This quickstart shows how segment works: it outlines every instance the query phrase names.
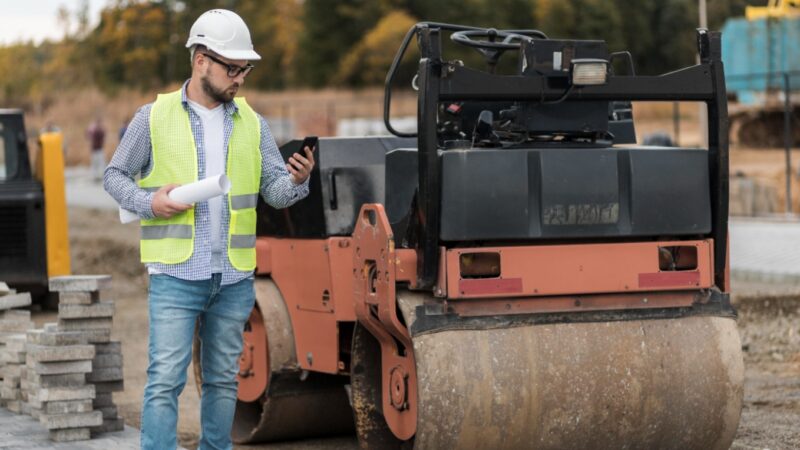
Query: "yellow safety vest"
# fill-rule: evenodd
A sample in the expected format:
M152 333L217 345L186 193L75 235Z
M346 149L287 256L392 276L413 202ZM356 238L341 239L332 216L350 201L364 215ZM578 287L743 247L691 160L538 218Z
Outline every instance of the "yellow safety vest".
M259 192L262 162L260 148L260 122L256 114L243 98L235 98L239 110L233 117L233 129L228 148L226 173L231 182L231 189L227 197L230 214L230 222L228 232L228 257L233 267L241 271L252 271L256 265L255 247L256 235L256 205ZM151 172L139 182L139 186L149 191L154 191L165 185L174 183L183 185L196 181L198 173L197 152L188 115L181 102L181 90L166 94L159 94L150 111L150 127L153 163ZM144 263L156 262L167 264L177 264L187 261L193 253L195 229L195 207L166 219L158 218L141 221L141 237L140 241L141 259Z

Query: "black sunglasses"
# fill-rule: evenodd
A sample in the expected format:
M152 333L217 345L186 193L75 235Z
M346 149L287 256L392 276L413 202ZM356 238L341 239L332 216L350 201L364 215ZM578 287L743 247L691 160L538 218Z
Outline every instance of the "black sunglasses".
M231 78L235 78L241 74L247 76L254 67L253 65L248 63L244 67L226 63L215 57L207 53L200 53L213 61L227 68L227 75Z

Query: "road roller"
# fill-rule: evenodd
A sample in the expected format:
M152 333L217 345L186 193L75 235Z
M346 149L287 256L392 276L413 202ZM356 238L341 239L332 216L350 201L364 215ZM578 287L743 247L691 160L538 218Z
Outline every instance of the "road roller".
M233 440L239 444L354 433L363 449L727 449L731 444L739 422L743 392L743 363L735 313L728 296L728 149L726 96L719 33L697 30L698 64L658 76L636 75L630 52L610 52L604 41L553 39L536 30L504 30L425 22L409 29L387 75L383 118L391 136L320 139L308 197L284 211L258 205L256 305L244 330ZM708 146L703 148L637 146L632 111L636 101L696 101L708 105ZM400 132L391 125L391 94L403 57L413 41L419 47L419 69L411 82L418 95L417 131ZM300 139L281 146L284 158L299 150ZM471 65L448 54L470 55L479 51Z

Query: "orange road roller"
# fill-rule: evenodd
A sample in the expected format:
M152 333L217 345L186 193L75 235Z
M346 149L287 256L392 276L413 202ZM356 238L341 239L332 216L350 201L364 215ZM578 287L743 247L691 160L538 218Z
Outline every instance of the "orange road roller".
M233 439L240 444L355 432L361 448L472 449L656 448L725 449L731 445L741 414L744 375L740 341L728 291L728 153L726 97L719 33L697 30L698 64L658 76L637 76L629 52L610 52L604 41L551 39L538 30L500 30L427 22L410 29L395 57L385 84L384 120L391 137L321 138L308 198L285 210L258 205L257 304L245 329ZM708 111L707 148L637 146L632 111L635 101L692 101L705 103ZM420 51L419 67L412 83L418 94L417 132L396 131L390 120L392 87L407 49L414 39ZM300 149L299 139L280 148L285 158Z

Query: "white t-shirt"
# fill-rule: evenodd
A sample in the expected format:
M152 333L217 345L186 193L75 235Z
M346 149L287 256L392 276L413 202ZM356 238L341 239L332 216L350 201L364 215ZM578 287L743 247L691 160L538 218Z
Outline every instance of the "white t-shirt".
M205 156L205 178L226 173L224 143L224 120L225 110L222 104L210 110L195 102L187 100L191 107L200 118L202 125L204 144L202 150ZM222 260L223 248L222 243L226 241L221 237L221 231L223 196L218 196L208 200L211 240L212 258L211 263L212 273L219 273L223 271Z

